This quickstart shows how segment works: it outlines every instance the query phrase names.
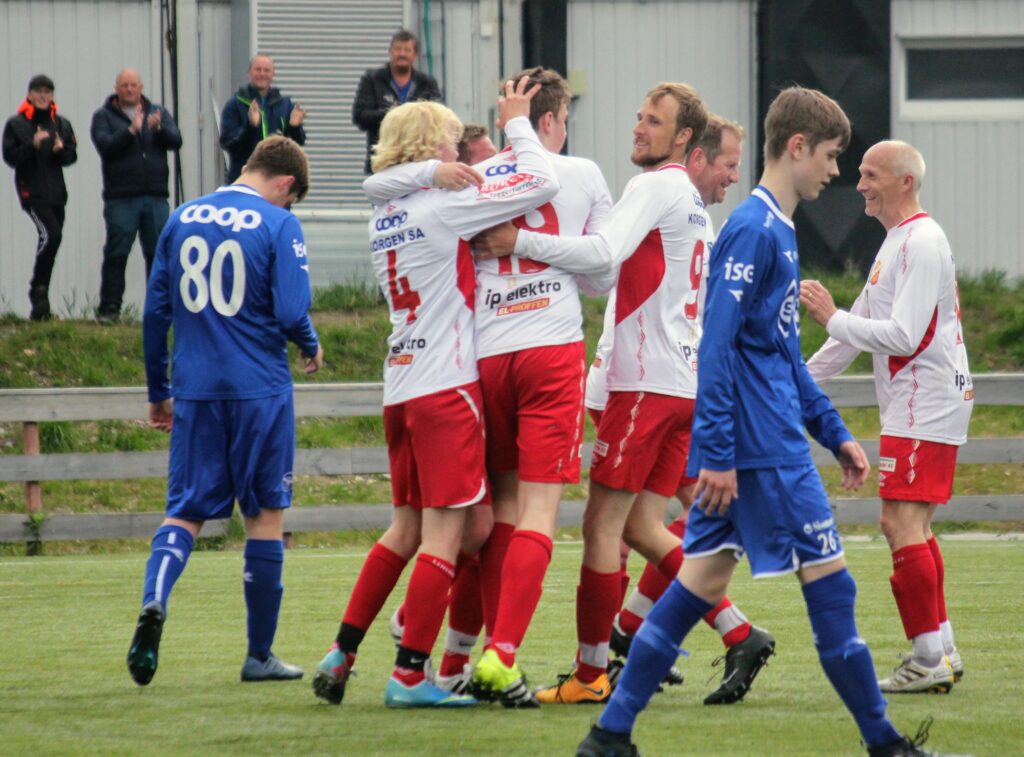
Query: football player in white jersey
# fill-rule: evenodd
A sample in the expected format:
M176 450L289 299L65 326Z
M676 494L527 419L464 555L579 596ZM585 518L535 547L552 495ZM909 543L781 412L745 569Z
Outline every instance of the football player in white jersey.
M624 540L667 574L674 577L682 560L678 538L668 532L662 521L669 497L675 495L686 458L686 445L696 390L696 350L700 338L699 299L708 222L703 204L682 163L691 141L703 135L708 115L697 93L686 84L662 83L650 91L638 111L631 160L645 171L632 179L599 233L578 238L560 238L523 230L494 229L474 244L479 259L513 252L517 255L583 274L604 275L616 282L615 331L608 372L609 401L601 419L590 474L590 492L583 520L584 554L577 594L578 653L574 673L535 694L542 703L604 702L612 690L606 673L612 624L621 601L620 540Z
M720 686L703 700L705 704L731 704L739 701L745 696L757 674L774 651L774 638L765 630L753 626L739 608L726 597L704 617L705 622L719 633L727 652ZM706 207L723 202L728 188L738 181L745 131L741 125L711 113L704 134L691 148L686 158L687 172ZM610 650L622 658L626 658L632 640L647 613L670 583L655 564L647 563L636 586L614 620ZM586 404L596 427L607 401L603 363L612 344L615 306L613 295L609 300L603 332L587 379ZM683 506L680 516L667 527L682 541L688 512L694 500L693 490L697 480L681 471L680 485L676 494ZM674 667L664 681L670 684L682 683L682 674ZM709 225L708 246L705 253L704 272L714 239L714 228ZM622 660L611 660L608 673L612 678L623 665ZM629 583L624 559L629 550L626 546L623 555L623 587Z
M361 640L414 553L420 549L406 594L404 630L394 669L385 691L385 704L394 707L475 705L475 699L439 689L427 678L425 668L442 622L468 508L488 497L484 463L482 400L478 380L474 318L475 272L467 238L480 231L550 201L559 188L551 163L528 121L530 100L536 92L525 80L506 82L498 110L520 169L515 178L455 192L417 191L375 207L369 227L373 264L390 311L392 327L384 369L384 420L395 505L392 524L372 549L357 580L334 645L319 665L313 687L318 697L339 705ZM399 105L385 116L373 161L374 170L435 157L452 163L463 127L453 112L438 103L424 101Z
M495 526L480 556L479 581L490 642L474 674L474 689L511 707L537 706L514 659L541 595L544 574L550 561L559 501L564 484L579 482L585 358L577 276L543 263L513 256L479 262L476 307L477 346L487 432L487 469L493 488ZM516 226L546 234L577 236L599 229L611 208L611 196L601 171L592 161L558 154L565 144L570 91L564 79L553 70L534 67L513 76L516 81L524 76L541 88L531 103L531 122L548 150L562 189L552 201L514 221ZM480 628L463 623L472 616L466 607L474 598L465 585L472 573L461 569L453 592L450 627L437 683L445 688L462 685L452 677L465 675L469 654ZM401 167L375 175L365 183L377 198L408 191L429 179L429 166L419 173ZM488 181L517 174L516 156L507 150L476 166ZM591 293L602 285L580 280Z
M961 324L954 261L946 236L938 224L921 209L918 197L925 170L923 157L911 144L884 140L870 148L863 157L857 189L864 196L866 214L876 218L888 231L863 289L848 313L837 309L830 294L818 281L803 281L800 298L812 317L827 328L830 339L807 363L812 376L818 381L840 374L862 350L873 353L874 376L882 423L879 459L879 492L881 499L881 527L893 554L892 590L912 652L880 685L883 692L947 692L964 671L946 612L943 559L931 523L936 509L950 499L958 447L965 442L974 395Z

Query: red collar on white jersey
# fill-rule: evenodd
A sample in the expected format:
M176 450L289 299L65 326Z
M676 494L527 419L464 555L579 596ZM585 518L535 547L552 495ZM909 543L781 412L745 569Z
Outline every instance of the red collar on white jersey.
M681 164L677 163L669 163L664 165L657 169L659 171L670 169L677 169L681 170L686 174L687 170L685 166Z
M928 213L921 211L904 220L897 224L897 228L902 227L915 221L922 218L928 217Z

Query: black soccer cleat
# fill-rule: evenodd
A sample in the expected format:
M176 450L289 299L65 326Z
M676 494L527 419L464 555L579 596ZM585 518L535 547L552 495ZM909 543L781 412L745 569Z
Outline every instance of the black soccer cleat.
M704 705L730 704L742 700L750 688L756 676L765 665L769 657L774 654L775 640L767 631L754 626L746 639L730 648L724 657L725 669L722 681L718 688L704 699Z
M922 722L913 738L903 736L898 740L889 744L867 748L870 757L959 757L946 753L942 754L926 750L922 748L929 735L929 730L933 722L933 718L929 716Z
M138 617L136 628L127 657L127 663L131 677L138 686L146 686L154 677L158 664L158 651L166 614L160 603L154 600L144 605Z
M631 741L630 734L620 734L604 730L595 724L586 737L577 748L576 757L640 757L640 753L635 745Z

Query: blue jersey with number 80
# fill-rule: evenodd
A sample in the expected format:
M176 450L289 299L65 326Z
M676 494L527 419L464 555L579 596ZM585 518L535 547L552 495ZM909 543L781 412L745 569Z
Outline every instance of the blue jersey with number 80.
M311 296L306 250L300 225L293 213L273 205L247 185L231 185L177 208L162 231L148 284L143 323L145 360L150 403L172 397L195 400L265 398L292 388L285 341L292 339L309 358L317 353L318 340L308 314ZM174 324L173 389L167 377L167 331Z

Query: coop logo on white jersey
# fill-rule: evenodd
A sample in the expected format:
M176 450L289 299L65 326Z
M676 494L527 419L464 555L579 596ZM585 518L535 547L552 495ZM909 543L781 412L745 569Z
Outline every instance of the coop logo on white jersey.
M394 215L384 216L378 219L375 223L375 228L379 231L385 231L400 226L405 223L409 214L405 211L402 212Z
M790 336L790 328L792 327L795 334L799 335L799 313L798 309L799 299L799 290L796 280L792 280L788 288L780 308L778 322L778 327L783 336L787 338Z
M513 174L517 172L517 163L507 163L505 164L499 164L488 167L485 171L485 176L495 176Z
M262 215L256 210L227 207L218 208L209 204L197 204L186 207L179 218L182 223L197 223L204 224L215 223L220 226L229 227L236 232L247 229L255 229L262 223Z

